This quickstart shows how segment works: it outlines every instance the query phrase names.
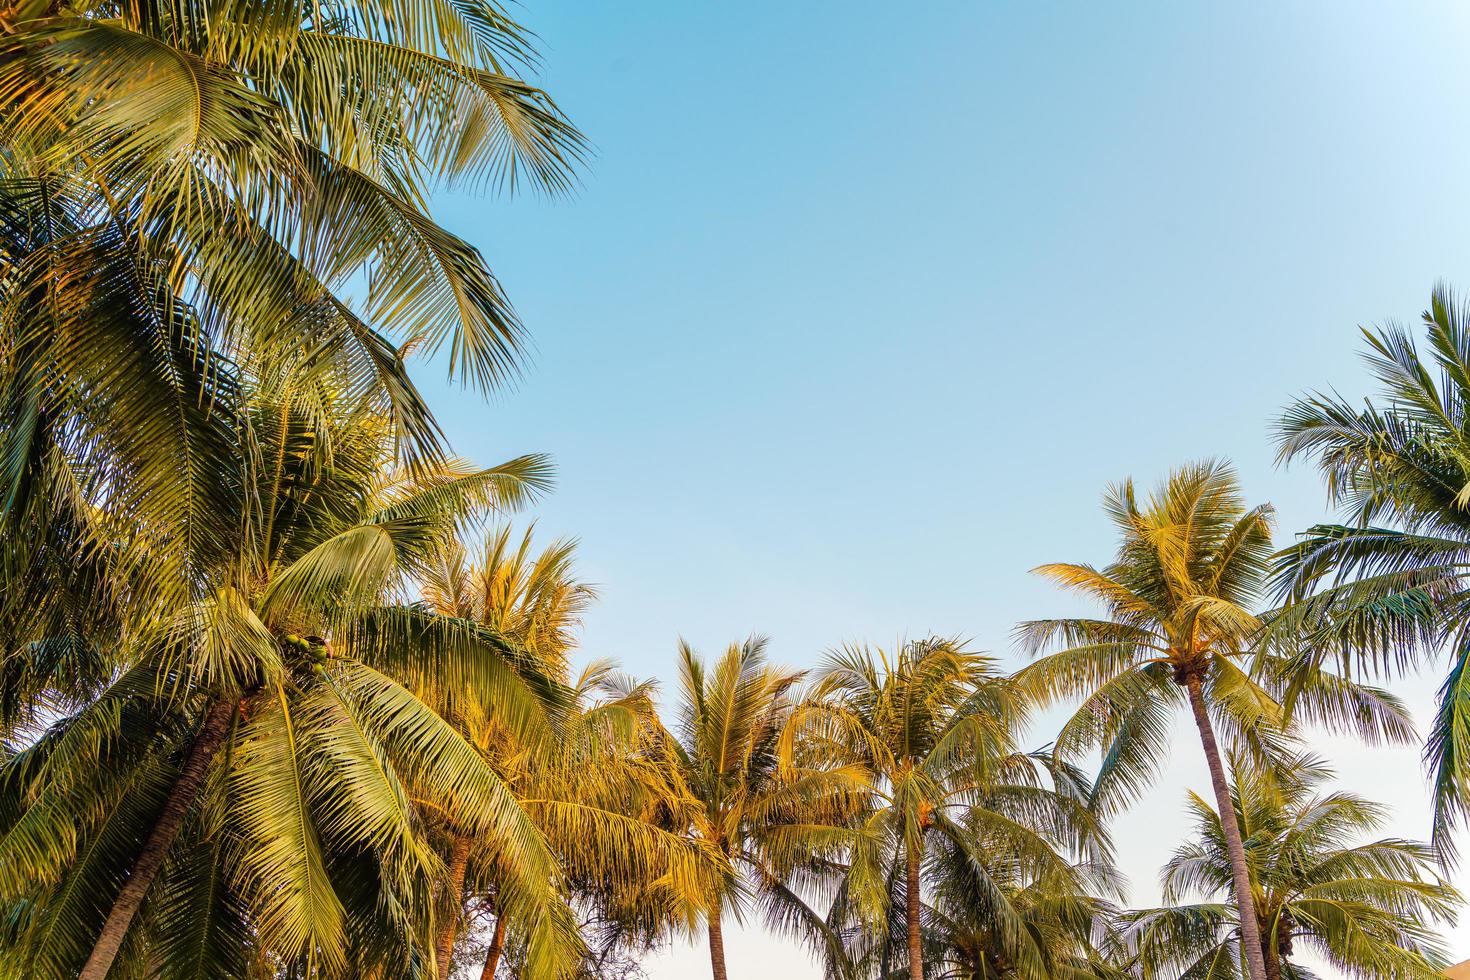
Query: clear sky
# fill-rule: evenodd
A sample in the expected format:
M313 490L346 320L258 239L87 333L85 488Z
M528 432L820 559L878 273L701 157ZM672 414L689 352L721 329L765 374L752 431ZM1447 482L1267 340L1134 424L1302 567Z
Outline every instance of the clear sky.
M1317 385L1364 391L1356 325L1417 317L1438 277L1470 290L1470 13L1458 4L1364 3L745 2L526 0L520 18L543 37L545 83L597 147L578 195L562 202L440 195L435 214L484 250L535 337L536 354L523 383L486 404L468 393L426 384L458 450L487 464L529 450L555 454L561 486L537 511L542 533L579 536L584 573L604 591L584 637L589 654L617 656L633 673L671 678L678 635L710 653L753 631L770 634L776 659L806 667L836 642L948 633L1014 660L1007 636L1015 621L1078 608L1026 571L1048 560L1106 561L1113 539L1097 503L1104 484L1130 474L1149 484L1179 462L1219 454L1237 462L1250 495L1280 508L1282 540L1323 515L1323 491L1310 470L1274 468L1268 421L1292 395ZM1181 725L1175 763L1154 795L1118 823L1119 853L1139 904L1155 900L1157 869L1182 832L1184 788L1208 789L1193 733ZM1350 787L1396 806L1395 834L1428 834L1426 793L1416 750L1374 751L1323 741ZM729 943L732 978L818 977L802 953L753 931ZM656 980L707 970L702 948L677 947L649 966ZM1399 686L1422 712L1434 685L1429 679ZM1470 957L1470 928L1460 928L1458 955Z

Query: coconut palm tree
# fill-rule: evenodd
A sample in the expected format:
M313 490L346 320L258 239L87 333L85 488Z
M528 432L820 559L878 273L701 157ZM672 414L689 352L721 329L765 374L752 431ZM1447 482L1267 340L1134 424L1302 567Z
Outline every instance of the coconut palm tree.
M901 938L911 979L924 980L924 881L943 851L952 849L963 868L963 885L977 915L985 916L1019 958L1027 955L1024 925L1009 901L1006 887L1049 874L1066 875L1070 869L1057 850L1068 845L1105 857L1106 839L1084 805L1085 791L1075 772L1045 757L1017 753L1014 744L1025 704L991 659L967 651L950 639L904 643L895 653L854 646L833 652L818 671L810 695L798 711L787 745L805 742L810 756L863 775L871 794L846 840L848 861L832 920L840 929Z
M1110 958L1117 909L1111 900L1098 893L1116 893L1120 889L1112 869L1078 866L1063 872L1033 876L1021 872L1008 879L1003 860L986 872L1003 886L1007 904L1022 925L1023 940L1017 944L968 898L969 860L943 842L936 852L936 901L928 922L929 942L925 960L933 966L935 977L957 980L1003 980L1031 976L1064 980L1123 980L1130 975Z
M730 871L724 855L686 830L700 817L700 803L670 768L665 737L655 706L656 685L620 674L609 661L594 661L584 668L573 685L578 713L548 749L529 756L512 782L525 808L555 848L568 883L567 902L577 913L588 942L587 956L577 967L578 976L599 977L609 960L624 951L646 950L670 928L695 928L708 895L722 887ZM488 952L483 977L494 976Z
M823 920L786 881L794 876L806 880L835 827L851 811L861 787L859 775L849 767L816 768L789 756L783 766L781 743L796 703L793 693L801 673L774 667L765 660L766 639L754 636L741 644L731 644L710 667L686 642L679 643L680 685L677 728L663 742L676 784L695 801L685 826L691 837L716 851L728 872L713 883L702 906L714 980L727 980L723 925L725 914L741 915L753 897L773 925L823 941Z
M574 579L572 542L556 542L538 556L532 557L532 533L528 530L513 550L510 526L503 526L489 534L477 561L457 539L444 547L424 579L424 600L438 614L475 621L511 639L537 660L539 667L549 676L565 676L568 655L585 609L595 598L595 589ZM464 889L475 839L469 828L453 828L446 889L450 905L437 929L436 956L440 980L448 978L451 952L464 904ZM515 758L525 751L491 713L472 703L444 704L440 712L458 719L461 730L490 760ZM492 943L490 959L498 959L500 946ZM504 916L497 916L497 930L503 934ZM493 964L486 967L493 977Z
M555 862L543 837L481 754L424 701L445 689L468 691L526 737L547 724L565 696L523 653L487 627L395 601L456 529L487 508L516 506L548 484L546 461L532 457L487 470L452 462L436 467L396 468L394 425L314 375L309 367L261 373L239 402L237 467L210 498L210 521L196 536L178 537L173 524L127 526L100 508L114 558L108 587L128 600L126 615L106 637L115 674L98 697L82 699L36 743L5 760L0 783L0 895L13 933L2 954L21 975L98 979L145 961L171 976L242 976L255 960L308 976L402 974L430 955L422 927L439 865L413 804L446 809L504 851L507 865L521 871L506 892L528 918L555 902ZM543 946L569 941L547 920Z
M1466 423L1470 395L1470 311L1443 285L1436 287L1422 322L1430 349L1422 355L1409 331L1398 324L1364 332L1367 362L1379 393L1359 407L1334 394L1315 394L1297 401L1278 423L1280 461L1314 460L1326 481L1330 501L1341 509L1342 523L1315 525L1281 554L1275 585L1289 608L1282 624L1312 634L1311 661L1338 661L1344 668L1395 676L1447 657L1448 667L1425 752L1434 772L1434 843L1447 853L1453 852L1453 834L1470 812L1470 581L1470 514L1465 507L1470 481L1470 432Z
M1394 838L1366 839L1386 821L1387 808L1345 792L1323 792L1332 771L1315 758L1298 756L1273 769L1236 768L1233 802L1237 821L1250 842L1248 857L1255 889L1251 913L1264 939L1268 978L1302 980L1313 974L1295 958L1310 950L1342 976L1437 979L1448 964L1436 925L1452 923L1461 901L1456 891L1436 876L1433 850L1424 844ZM1231 891L1231 868L1218 811L1207 801L1191 793L1188 804L1195 823L1195 837L1176 850L1162 873L1166 907L1129 913L1123 942L1149 977L1220 978L1239 976L1239 920L1234 907L1207 900ZM1199 904L1177 904L1192 893L1208 899Z
M579 580L574 569L575 543L561 539L536 552L529 528L516 542L508 525L490 531L474 555L456 541L442 548L422 580L426 605L438 614L477 623L516 643L544 674L572 685L571 705L555 731L536 732L531 740L499 719L494 705L459 696L438 706L504 780L553 848L568 886L567 903L585 899L572 891L616 890L623 901L655 902L655 890L696 902L707 878L719 877L711 857L658 819L669 809L693 804L675 799L657 761L654 742L657 726L651 687L620 676L608 661L594 661L572 682L568 664L584 612L597 595L593 587ZM477 908L496 920L481 973L492 978L503 954L510 916L496 904L505 856L495 842L477 839L474 829L449 813L433 818L450 830L446 891L451 906L438 923L435 955L441 980L449 976L451 953L460 924Z
M1388 694L1325 673L1294 668L1290 655L1257 645L1265 624L1253 607L1261 600L1268 574L1273 513L1269 505L1247 507L1232 468L1218 461L1177 469L1144 504L1138 500L1131 480L1109 489L1104 506L1122 536L1115 560L1101 570L1085 564L1045 564L1034 571L1105 606L1107 617L1047 619L1023 623L1016 629L1021 646L1033 656L1054 650L1019 671L1017 684L1042 705L1064 698L1083 698L1082 706L1060 733L1056 747L1063 756L1103 751L1093 801L1105 812L1135 797L1169 755L1169 714L1181 706L1190 710L1205 755L1233 872L1233 897L1238 908L1251 908L1252 896L1244 843L1233 812L1217 731L1267 765L1278 748L1288 716L1277 699L1289 692L1295 715L1373 738L1399 740L1411 737L1412 727L1402 706ZM1250 980L1265 980L1264 954L1255 921L1242 918L1241 941ZM1291 633L1277 641L1291 651Z
M446 348L451 372L484 389L515 370L522 328L477 249L437 226L424 210L427 193L437 182L508 187L527 181L556 193L569 187L582 140L546 95L520 77L535 60L529 35L490 0L313 4L3 0L0 4L0 145L0 426L0 512L6 536L43 526L72 485L107 493L112 511L182 524L196 517L230 469L230 425L211 409L231 404L252 356L294 354L335 370L350 390L378 400L412 456L434 462L446 456L437 427L402 365L407 350Z
M1049 784L1046 775L1057 762L1048 753L1018 758L1010 768L1023 781L993 786L987 793L994 801L1010 795L1012 804L1027 800L1009 818L1035 832L1024 852L1015 848L1016 827L1006 827L1004 835L986 831L998 815L981 810L961 816L962 836L933 835L921 871L920 942L926 976L959 980L1002 980L1006 978L1120 978L1125 974L1109 960L1116 897L1122 892L1118 877L1108 861L1068 863L1068 847L1042 828L1037 830L1035 814L1046 813L1045 819L1068 825L1077 813L1091 826L1091 814ZM889 892L886 916L876 924L850 901L851 891L840 888L828 919L841 940L840 955L828 959L827 974L832 978L893 977L907 974L909 919L906 904L906 873L900 847L891 848L886 876ZM1069 829L1070 834L1096 832L1090 827ZM1073 772L1063 778L1079 789Z

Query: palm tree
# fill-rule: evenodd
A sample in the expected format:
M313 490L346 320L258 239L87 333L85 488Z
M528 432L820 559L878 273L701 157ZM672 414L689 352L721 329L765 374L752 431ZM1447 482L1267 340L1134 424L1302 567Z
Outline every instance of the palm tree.
M517 548L512 549L510 526L503 526L489 534L477 560L456 539L444 547L424 579L425 600L436 613L479 623L512 640L537 661L538 668L549 676L563 676L582 614L597 594L592 587L574 579L572 542L557 541L538 556L532 557L532 532L527 529ZM447 980L454 940L463 910L464 889L475 839L469 828L453 828L446 891L451 905L438 928L435 949L440 980ZM439 708L442 714L457 719L463 732L493 764L497 756L512 758L526 751L494 716L475 704L447 703ZM502 946L492 943L485 971L492 975ZM503 936L505 915L497 915L496 930Z
M686 832L699 819L700 803L670 768L665 733L657 718L654 682L636 680L617 671L609 661L595 661L586 666L573 684L578 711L562 736L525 760L512 782L524 806L555 849L568 882L567 901L578 913L589 948L578 975L600 976L608 959L623 950L646 950L671 926L692 928L706 906L707 896L722 886L729 872L727 859L706 841ZM494 975L487 955L485 978Z
M1362 841L1380 827L1387 815L1386 808L1349 793L1320 791L1332 772L1315 758L1298 756L1273 769L1236 768L1233 810L1250 843L1248 857L1255 888L1251 915L1265 940L1267 976L1273 980L1302 980L1313 975L1293 958L1309 949L1344 976L1437 979L1448 962L1433 923L1451 924L1461 900L1455 890L1434 876L1434 852L1424 844L1392 838ZM1162 874L1166 907L1131 913L1123 942L1149 977L1213 978L1238 976L1239 919L1234 908L1216 903L1178 904L1188 893L1210 896L1230 893L1231 867L1219 813L1210 803L1191 793L1189 804L1196 827L1194 838L1176 850Z
M1394 676L1446 655L1450 661L1425 753L1434 771L1434 843L1447 853L1453 853L1453 834L1470 811L1470 561L1470 513L1466 509L1466 487L1470 485L1470 431L1465 424L1470 401L1470 312L1441 284L1422 318L1430 350L1422 357L1408 329L1397 325L1365 331L1367 364L1379 387L1379 395L1357 408L1335 394L1315 394L1294 404L1279 422L1279 460L1314 459L1325 479L1330 501L1342 509L1343 523L1315 525L1281 554L1275 586L1290 605L1283 624L1312 634L1312 662L1335 658L1344 666Z
M528 737L561 708L559 688L502 636L478 624L392 601L464 521L490 507L514 507L548 484L546 461L531 456L485 471L454 462L409 470L393 467L395 438L392 423L300 369L258 375L235 420L242 449L230 479L210 496L210 520L189 537L99 514L113 559L108 587L126 598L126 617L106 638L117 671L99 696L82 698L36 743L8 759L0 773L0 896L15 934L3 954L25 976L97 979L146 959L179 976L240 976L254 957L316 975L396 973L429 946L420 932L438 865L413 804L448 810L502 850L518 874L507 891L527 910L554 902L555 863L544 839L496 772L423 698L446 689L467 691Z
M1110 959L1117 909L1104 894L1115 894L1121 889L1112 868L1082 865L1034 875L1002 853L986 867L986 874L999 885L1009 912L1021 924L1020 942L985 911L985 905L974 901L970 883L975 871L968 855L941 840L931 871L936 896L926 920L926 960L937 976L959 980L1007 980L1020 977L1040 977L1058 980L1123 980L1128 974Z
M1116 909L1111 901L1121 893L1121 885L1108 859L1068 863L1068 847L1045 823L1066 827L1069 837L1097 833L1090 814L1077 803L1082 788L1074 772L1061 775L1073 795L1046 784L1056 760L1046 753L1028 757L1018 756L1009 768L1014 775L987 790L985 809L961 817L962 836L934 835L919 877L928 895L919 908L920 942L926 975L957 980L1008 980L1012 978L1120 978L1124 975L1108 958ZM893 847L885 874L889 889L887 916L877 926L854 905L850 890L840 889L828 919L841 939L841 954L828 960L827 974L836 978L865 977L888 978L906 973L909 936L905 870L900 847ZM1019 824L1000 835L986 829L1008 818ZM1033 832L1023 851L1015 845L1026 829ZM1008 795L1020 807L996 805ZM1084 827L1069 827L1080 814Z
M860 787L852 770L811 768L799 763L782 766L780 744L796 703L792 694L802 675L769 665L765 657L766 639L753 636L742 644L731 644L710 668L685 641L679 645L680 682L677 731L664 741L676 782L695 802L686 825L691 836L717 852L729 872L712 886L703 907L714 980L727 980L723 917L728 912L740 915L752 891L772 922L820 935L823 921L784 881L802 869L833 825L851 809L854 794Z
M1016 631L1021 644L1032 656L1060 647L1021 670L1017 683L1041 704L1079 696L1084 702L1057 739L1057 752L1069 756L1100 748L1103 752L1093 800L1104 812L1135 797L1167 757L1170 746L1169 713L1182 704L1191 711L1205 755L1230 860L1236 908L1251 908L1252 894L1243 839L1232 809L1217 728L1259 760L1271 759L1287 717L1276 697L1289 690L1296 715L1374 738L1407 739L1413 730L1401 705L1385 692L1364 688L1328 674L1288 668L1287 657L1256 645L1264 622L1252 609L1265 588L1271 550L1271 506L1247 507L1230 466L1214 461L1180 468L1141 506L1130 480L1107 491L1104 506L1123 538L1113 563L1100 570L1085 564L1045 564L1034 571L1105 606L1107 618L1046 619L1021 624ZM1265 959L1255 921L1242 917L1241 942L1250 980L1265 980Z
M515 371L523 331L478 250L436 225L425 212L426 193L438 182L512 187L527 180L556 194L567 189L581 152L581 139L545 94L519 77L535 61L529 35L490 0L345 2L328 6L249 0L239 3L0 0L0 145L0 460L0 512L6 536L42 528L75 487L106 495L111 511L185 525L226 477L232 444L213 407L231 405L256 356L293 353L337 374L358 397L373 398L392 420L410 456L436 463L446 456L438 429L402 365L408 350L446 348L451 372L484 389Z
M438 614L477 623L517 644L544 675L572 684L571 703L556 731L536 732L530 740L497 717L495 704L480 704L472 697L450 697L437 707L480 752L511 789L557 855L561 875L584 890L616 890L627 900L651 901L657 888L695 902L707 877L718 877L709 856L655 819L668 808L679 806L653 757L656 723L651 686L624 679L606 660L590 663L572 683L568 663L584 613L597 592L575 575L575 542L558 540L537 553L529 528L516 543L507 525L489 532L474 556L456 541L443 548L422 580L426 604ZM505 857L492 841L477 840L473 826L463 825L450 813L436 816L450 831L447 889L450 906L436 932L436 960L441 980L448 977L455 936L471 907L480 906L496 920L486 952L481 975L493 978L504 949L511 913L497 902ZM568 903L583 897L567 893Z
M1111 902L1079 889L1069 875L1060 880L1044 878L1019 887L1008 899L1027 929L1027 945L1035 951L1039 972L1031 973L1012 954L1012 944L997 934L993 927L971 915L966 917L967 906L955 906L955 913L940 919L945 938L942 951L934 959L946 968L941 975L966 980L995 980L1032 975L1060 980L1124 980L1129 974L1112 962L1107 951L1116 912Z
M953 640L933 639L903 644L895 654L854 646L833 652L818 672L809 698L799 710L788 745L804 742L810 755L861 774L871 788L868 802L847 838L848 865L832 917L841 929L902 938L910 978L924 980L923 896L926 867L937 866L939 853L951 849L964 866L961 874L967 901L999 931L1008 950L1024 958L1028 953L1023 924L1006 891L1017 881L1070 872L1058 849L1058 842L1104 856L1107 842L1083 804L1085 795L1072 770L1052 766L1050 758L1015 752L1014 740L1025 709L1018 693L990 659L964 650Z

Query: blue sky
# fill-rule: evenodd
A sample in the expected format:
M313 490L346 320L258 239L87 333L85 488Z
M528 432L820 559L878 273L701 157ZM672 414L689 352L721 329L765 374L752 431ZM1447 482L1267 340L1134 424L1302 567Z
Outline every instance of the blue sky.
M1292 395L1319 385L1364 391L1356 325L1417 317L1438 277L1470 289L1469 12L1450 3L803 3L528 0L520 18L543 38L544 82L596 145L579 194L565 201L439 195L435 214L486 252L529 327L537 349L523 382L487 403L462 390L426 385L459 451L487 463L532 450L556 456L560 489L536 511L542 533L579 536L584 573L604 591L584 637L589 654L617 656L636 674L670 677L678 635L711 652L755 630L771 635L775 658L804 667L834 643L947 633L1011 659L1008 634L1015 621L1076 608L1026 571L1045 560L1105 561L1113 543L1097 502L1104 484L1130 474L1149 484L1178 462L1220 454L1236 461L1251 497L1278 505L1283 540L1324 514L1322 491L1312 472L1274 468L1268 421ZM1117 826L1121 855L1140 903L1154 900L1156 870L1181 831L1184 788L1207 789L1197 745L1182 726L1176 762L1156 793ZM1395 833L1423 837L1429 824L1417 754L1323 742L1351 786L1396 805ZM819 975L800 953L755 931L731 946L731 977ZM707 969L702 949L675 948L650 966L657 980ZM1429 678L1401 688L1422 710L1434 685Z

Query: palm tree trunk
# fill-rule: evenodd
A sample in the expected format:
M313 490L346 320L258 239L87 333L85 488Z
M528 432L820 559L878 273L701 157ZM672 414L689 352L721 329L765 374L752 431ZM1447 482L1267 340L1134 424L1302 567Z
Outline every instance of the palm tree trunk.
M921 940L921 925L920 920L921 904L920 885L921 863L918 848L910 848L907 860L906 885L906 917L910 980L923 980L924 975Z
M494 980L503 949L506 923L505 917L497 913L496 922L491 941L487 953L480 980Z
M210 764L226 737L236 706L233 699L221 697L210 706L198 735L160 813L153 829L134 861L127 878L114 901L87 961L78 976L78 980L104 980L119 952L128 930L202 786Z
M1244 956L1252 980L1268 980L1260 933L1242 835L1236 816L1220 752L1207 711L1202 690L1202 678L1198 672L1190 672L1185 683L1209 769L1230 861Z
M449 866L448 896L451 904L450 911L441 924L436 938L435 953L439 980L448 980L453 944L459 920L468 861L472 843L471 838L456 836L453 841Z
M1270 942L1265 942L1263 946L1264 967L1267 980L1282 980L1281 962L1278 954Z
M713 980L727 980L727 975L721 919L723 911L717 901L708 913L708 937Z

